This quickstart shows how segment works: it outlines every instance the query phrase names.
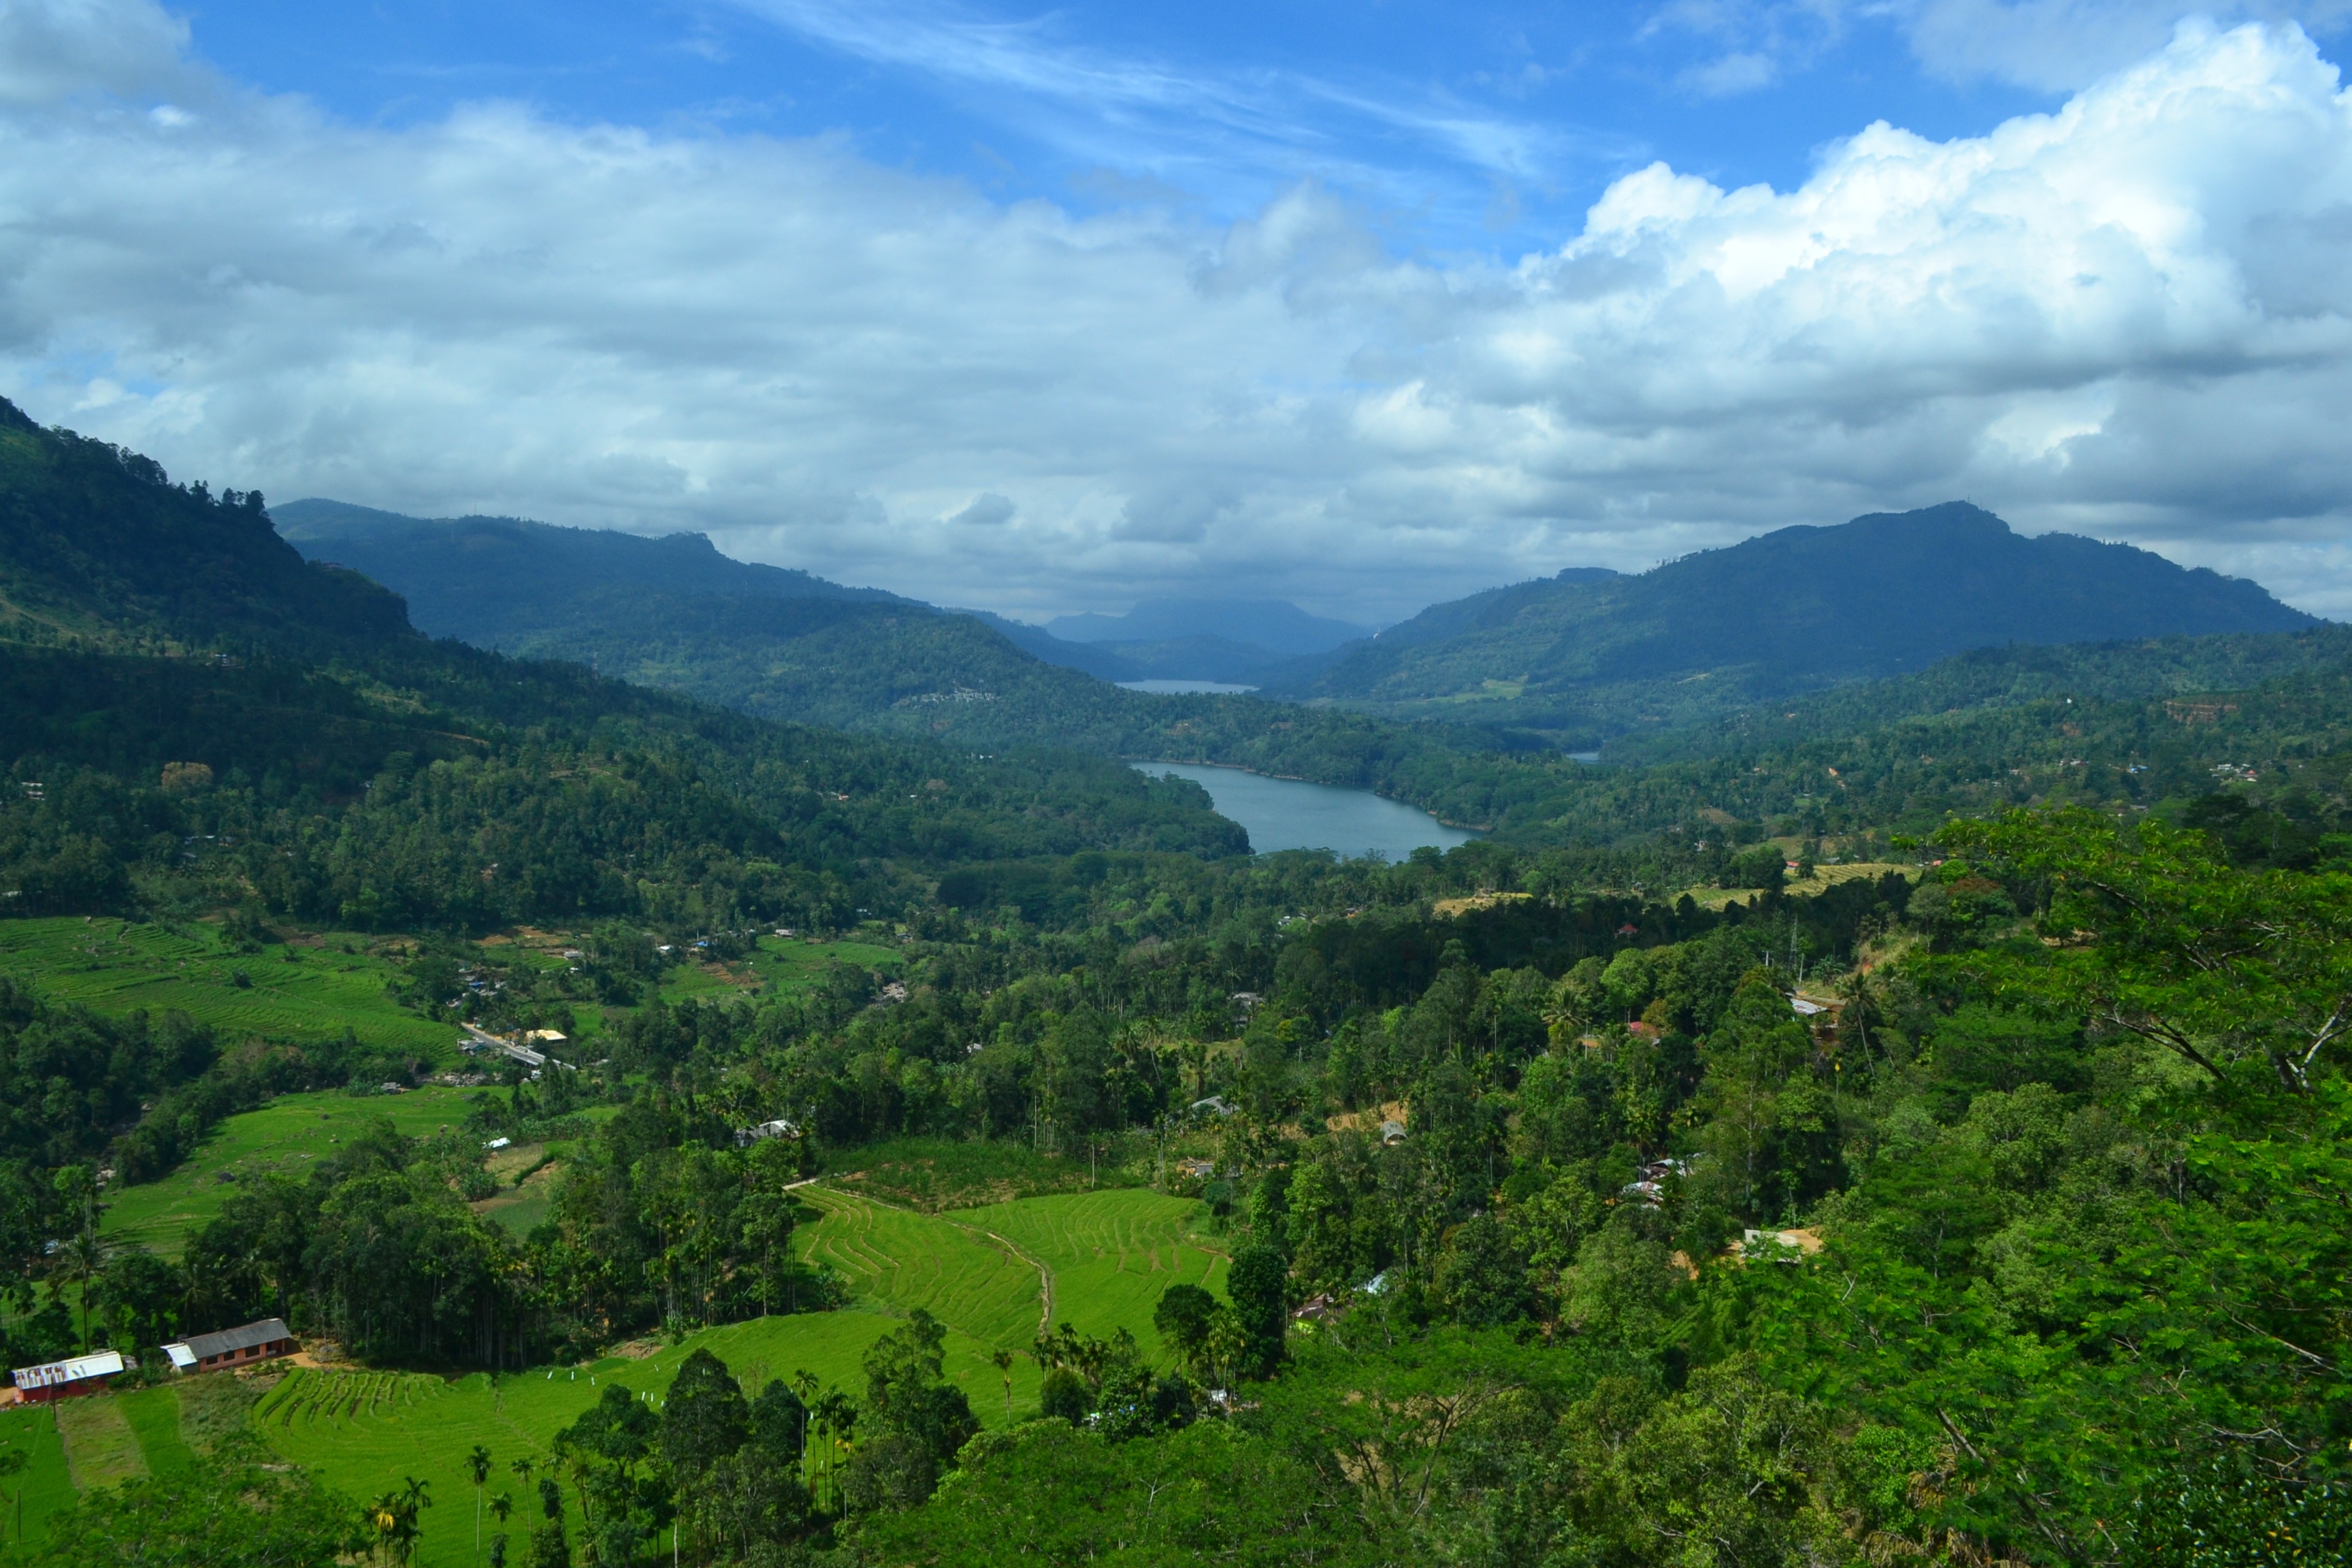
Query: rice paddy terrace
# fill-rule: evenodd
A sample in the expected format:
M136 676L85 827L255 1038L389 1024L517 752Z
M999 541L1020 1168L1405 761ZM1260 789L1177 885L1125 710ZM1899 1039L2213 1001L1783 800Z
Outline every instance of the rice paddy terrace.
M497 1464L488 1492L524 1493L513 1460L548 1463L554 1436L615 1384L657 1406L683 1359L698 1347L711 1350L752 1393L771 1379L812 1373L821 1384L862 1396L866 1350L918 1305L948 1325L945 1370L989 1426L1034 1412L1041 1373L1025 1354L1014 1359L1008 1382L991 1359L997 1350L1024 1351L1042 1327L1066 1321L1092 1335L1129 1329L1154 1359L1167 1359L1150 1319L1162 1290L1180 1280L1221 1289L1227 1260L1214 1241L1192 1234L1200 1204L1136 1188L1025 1198L927 1215L819 1183L798 1194L819 1216L795 1232L795 1249L837 1271L859 1299L850 1310L767 1318L698 1331L642 1355L611 1356L587 1364L454 1378L389 1370L300 1368L276 1377L246 1416L268 1443L352 1499L373 1497L415 1478L427 1482L437 1505L426 1515L420 1564L450 1568L472 1563L476 1501L464 1458L478 1443ZM199 1385L230 1380L217 1374L175 1385L0 1415L0 1442L28 1447L25 1526L37 1540L47 1515L83 1489L183 1464L200 1436L184 1432L186 1402L210 1400Z

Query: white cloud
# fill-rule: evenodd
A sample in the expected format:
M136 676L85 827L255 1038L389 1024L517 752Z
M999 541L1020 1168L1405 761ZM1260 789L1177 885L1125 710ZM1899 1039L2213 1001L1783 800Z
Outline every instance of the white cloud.
M1968 496L2030 527L2064 526L2261 575L2310 607L2352 613L2351 455L2337 412L2352 401L2352 106L2300 31L2194 28L2048 114L1943 143L1880 124L1830 147L1800 188L1723 190L1659 164L1617 182L1568 242L1510 268L1398 262L1339 201L1303 186L1227 228L1163 207L1089 219L876 166L843 144L563 124L497 103L404 130L354 126L155 56L172 24L120 0L114 12L42 10L58 47L13 74L0 112L0 385L32 413L154 452L178 473L421 512L494 511L646 530L705 529L735 552L941 600L1034 614L1244 585L1364 621L1571 563L1634 566L1765 528ZM0 38L31 10L0 0Z
M194 84L180 58L189 37L184 24L143 0L0 0L0 107L13 109L50 107L76 95L96 92L137 94L184 91Z
M2074 89L2128 66L2162 47L2183 18L2198 17L2225 25L2241 21L2298 22L2315 27L2338 25L2352 9L2346 0L2214 0L2194 5L2177 0L1908 0L1894 8L1905 20L1915 54L1933 72L1958 81L1991 78L2038 89Z

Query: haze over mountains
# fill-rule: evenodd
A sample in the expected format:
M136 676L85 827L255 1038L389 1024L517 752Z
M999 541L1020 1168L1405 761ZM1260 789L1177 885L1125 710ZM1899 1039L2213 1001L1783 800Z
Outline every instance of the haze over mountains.
M1286 601L1171 598L1143 600L1123 616L1091 613L1062 616L1046 623L1045 630L1064 642L1095 646L1116 654L1151 676L1167 679L1245 682L1294 658L1323 654L1373 634L1373 627L1309 615Z

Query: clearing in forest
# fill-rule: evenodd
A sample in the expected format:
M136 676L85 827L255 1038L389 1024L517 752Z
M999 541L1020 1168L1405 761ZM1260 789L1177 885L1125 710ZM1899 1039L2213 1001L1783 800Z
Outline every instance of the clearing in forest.
M108 1191L103 1231L113 1245L143 1245L166 1257L178 1257L189 1236L220 1213L239 1185L272 1172L299 1176L383 1117L404 1136L428 1137L443 1127L462 1127L475 1091L429 1086L403 1094L357 1097L336 1090L283 1095L255 1110L230 1117L211 1131L182 1165L157 1182Z
M1040 1197L952 1212L940 1217L999 1237L1051 1270L1054 1321L1103 1338L1124 1327L1134 1334L1148 1354L1164 1362L1167 1354L1150 1321L1162 1293L1173 1283L1189 1283L1222 1292L1227 1258L1215 1243L1195 1236L1192 1228L1204 1209L1197 1200L1132 1189Z
M1225 1260L1221 1248L1192 1234L1202 1205L1139 1188L1034 1197L927 1215L822 1185L801 1189L803 1199L824 1216L795 1235L802 1256L835 1268L856 1294L901 1311L921 1305L950 1326L992 1344L1025 1351L1041 1327L1066 1322L1083 1332L1107 1337L1123 1326L1157 1359L1165 1356L1150 1318L1166 1288L1180 1281L1221 1289Z

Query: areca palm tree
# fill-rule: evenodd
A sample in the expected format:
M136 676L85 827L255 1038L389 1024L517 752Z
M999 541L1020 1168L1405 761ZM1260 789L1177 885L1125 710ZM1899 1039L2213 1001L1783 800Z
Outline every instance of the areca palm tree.
M800 1398L802 1404L803 1429L801 1436L802 1459L804 1479L810 1457L809 1428L814 1406L820 1383L816 1374L805 1369L796 1370L790 1380L790 1384Z
M467 1466L477 1492L477 1510L474 1551L475 1560L478 1562L480 1554L480 1525L486 1483L492 1468L492 1458L486 1447L477 1443L467 1457Z
M1011 1372L1015 1360L1014 1352L1007 1349L1000 1348L992 1352L991 1360L1000 1372L1003 1382L1007 1412L1009 1423L1012 1414L1012 1397L1013 1392Z
M510 1494L502 1492L488 1499L488 1508L495 1524L502 1527L511 1512L514 1500ZM506 1537L502 1529L492 1536L491 1568L504 1568Z

